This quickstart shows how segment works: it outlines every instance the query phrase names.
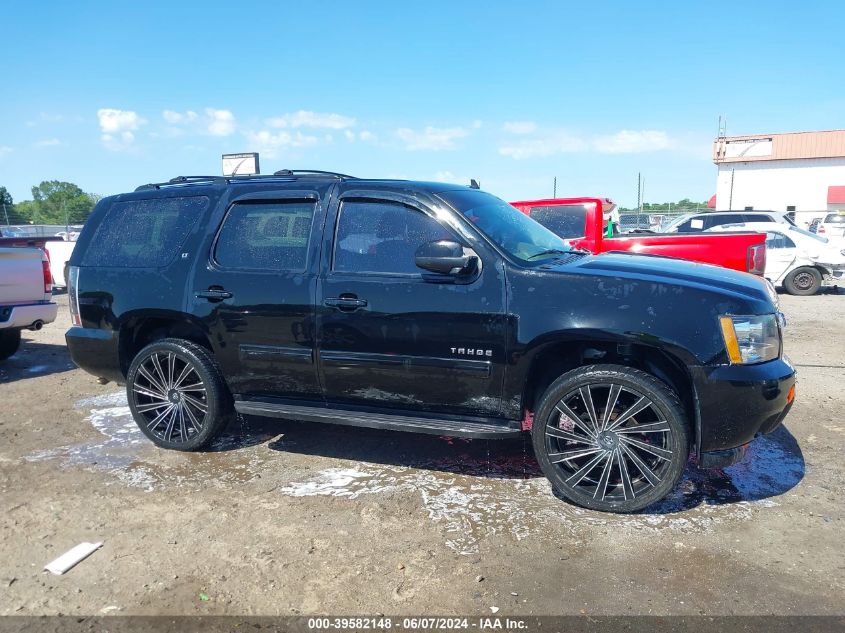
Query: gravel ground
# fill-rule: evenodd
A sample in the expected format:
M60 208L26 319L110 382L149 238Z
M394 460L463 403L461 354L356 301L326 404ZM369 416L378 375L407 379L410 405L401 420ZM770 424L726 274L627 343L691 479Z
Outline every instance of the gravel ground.
M0 366L0 526L0 614L433 614L524 614L845 614L845 562L842 556L845 425L845 293L781 298L789 323L785 350L801 372L797 402L782 429L754 443L744 461L723 471L700 472L690 466L680 487L661 506L633 516L606 515L576 508L553 496L525 441L468 441L302 423L249 419L231 427L210 453L194 454L160 451L143 438L130 418L123 390L73 368L62 339L69 322L65 296L59 296L60 320L39 332L27 332L20 353ZM41 571L46 563L81 541L104 541L103 548L62 577Z

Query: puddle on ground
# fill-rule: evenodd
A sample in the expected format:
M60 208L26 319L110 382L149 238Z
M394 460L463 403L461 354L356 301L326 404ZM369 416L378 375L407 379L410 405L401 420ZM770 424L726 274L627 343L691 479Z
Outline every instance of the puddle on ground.
M430 470L400 466L383 466L361 463L349 468L331 468L321 471L311 480L292 483L281 488L281 493L295 497L328 496L355 499L361 496L401 491L418 494L422 505L432 521L443 525L447 536L446 545L460 554L477 554L480 541L491 534L508 534L518 541L538 531L563 530L574 537L585 536L598 525L614 529L651 530L670 529L685 532L702 532L726 521L748 520L754 510L779 505L769 497L781 494L796 485L804 475L803 458L788 449L786 438L777 436L782 433L791 438L785 430L752 443L744 462L723 470L703 471L690 465L681 482L667 498L644 512L630 515L605 514L575 507L557 498L531 455L470 461L461 460L431 462L419 465Z
M212 485L221 487L236 482L246 482L260 478L260 466L262 461L258 455L245 451L227 455L225 469L219 469L219 459L214 452L233 450L246 445L245 439L265 441L270 437L257 438L244 433L237 434L225 433L212 444L211 451L199 453L187 453L157 449L139 430L132 417L124 390L77 401L75 409L89 412L84 418L103 436L95 441L38 451L25 457L27 461L59 460L63 466L83 466L106 472L123 484L151 491L160 487Z
M205 453L184 453L156 449L136 427L122 391L78 401L76 407L102 436L96 441L40 451L25 457L29 461L58 460L62 467L81 466L105 472L122 484L151 491L163 488L213 486L224 488L264 477L275 478L280 493L292 497L335 497L353 500L372 495L402 494L415 496L431 520L445 531L445 545L462 554L476 554L480 543L489 535L504 534L518 541L534 534L563 533L575 539L585 538L600 525L613 530L670 530L702 533L721 523L747 520L755 511L778 504L771 499L793 488L803 477L804 461L795 440L784 427L752 443L743 462L724 470L702 471L690 465L681 482L667 498L644 512L632 515L603 514L575 507L556 497L531 454L529 440L474 441L291 422L242 422L242 428L230 429ZM301 481L290 481L289 468L274 468L272 461L294 454L337 464ZM283 439L266 443L283 432Z

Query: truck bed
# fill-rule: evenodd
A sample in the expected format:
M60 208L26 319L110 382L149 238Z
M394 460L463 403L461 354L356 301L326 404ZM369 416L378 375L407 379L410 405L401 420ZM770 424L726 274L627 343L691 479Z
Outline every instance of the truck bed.
M42 252L39 248L17 247L5 248L0 246L0 305L9 305L33 303L45 300L44 281L44 274L42 266Z
M560 198L529 201L511 202L517 209L535 219L577 248L582 248L596 254L617 251L663 256L716 265L744 272L762 275L765 268L765 234L753 232L741 232L710 234L706 233L634 233L608 238L604 234L607 223L602 210L603 200L599 198Z

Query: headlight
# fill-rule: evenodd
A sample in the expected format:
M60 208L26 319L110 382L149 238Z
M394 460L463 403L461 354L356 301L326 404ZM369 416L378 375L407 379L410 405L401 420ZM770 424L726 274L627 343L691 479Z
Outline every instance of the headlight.
M781 350L781 339L776 316L772 314L751 316L720 316L720 324L727 352L732 364L750 364L766 362L778 358Z

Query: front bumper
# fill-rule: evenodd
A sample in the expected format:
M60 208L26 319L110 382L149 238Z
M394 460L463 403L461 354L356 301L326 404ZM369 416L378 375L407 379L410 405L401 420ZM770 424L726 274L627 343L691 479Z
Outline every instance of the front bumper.
M720 467L730 465L743 457L745 445L758 435L770 433L780 425L792 406L792 399L788 396L796 382L796 371L785 357L756 365L736 365L695 367L692 371L696 400L697 448L699 463L702 467Z
M20 329L27 328L40 321L43 324L51 323L56 319L58 307L55 302L44 301L25 305L5 306L0 306L0 329L16 328Z

